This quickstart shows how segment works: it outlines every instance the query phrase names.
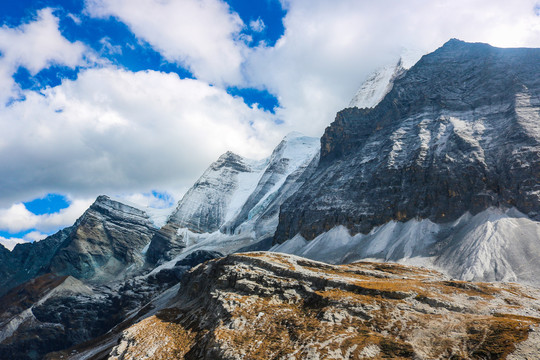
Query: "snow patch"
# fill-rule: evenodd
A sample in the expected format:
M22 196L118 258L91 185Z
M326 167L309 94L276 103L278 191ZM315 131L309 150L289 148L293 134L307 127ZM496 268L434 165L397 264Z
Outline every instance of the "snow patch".
M390 92L393 86L393 81L397 74L404 70L399 63L398 65L388 66L381 68L376 71L366 79L351 101L350 101L349 107L365 108L373 108Z
M374 108L393 88L394 81L410 68L415 65L424 53L418 50L404 50L398 62L378 69L365 80L350 102L348 107L367 108Z

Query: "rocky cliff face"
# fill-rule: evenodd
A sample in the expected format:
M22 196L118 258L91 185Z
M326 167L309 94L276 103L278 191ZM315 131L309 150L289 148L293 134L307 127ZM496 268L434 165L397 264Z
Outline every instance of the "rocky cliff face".
M540 78L540 49L498 49L485 44L473 44L452 40L435 52L424 56L418 63L395 81L392 89L374 109L351 108L340 111L321 139L321 160L313 176L282 207L275 241L281 243L299 233L308 240L339 225L345 225L353 234L366 233L390 220L405 221L421 217L441 224L455 220L467 212L475 214L490 207L514 207L533 220L540 220Z
M392 264L367 263L333 266L297 257L266 253L252 253L230 256L201 265L184 278L178 295L168 306L125 330L116 344L103 338L94 348L94 352L80 348L71 350L71 359L244 359L363 359L367 358L422 359L452 358L471 359L522 359L539 356L540 293L535 289L515 285L472 283L450 280L435 271ZM49 359L59 359L68 352L56 354ZM102 349L100 357L93 357L96 348Z

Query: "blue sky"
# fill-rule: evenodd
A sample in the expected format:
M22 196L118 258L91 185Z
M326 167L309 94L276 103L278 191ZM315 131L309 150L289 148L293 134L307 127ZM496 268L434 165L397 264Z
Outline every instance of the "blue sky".
M193 74L180 64L167 60L150 45L141 42L128 26L115 18L95 19L84 12L84 1L39 1L25 0L15 2L5 2L2 6L3 24L12 27L16 27L35 18L37 12L44 8L51 8L54 15L59 18L59 28L63 36L71 42L81 41L112 63L131 71L152 70L178 74L182 78L194 78ZM282 21L285 11L278 0L258 1L231 0L227 2L231 10L236 12L247 26L241 30L240 35L251 37L250 46L256 46L262 43L272 46L283 35L284 29ZM58 86L64 78L75 79L80 68L52 66L41 70L38 74L31 74L22 66L13 76L22 89L29 89L37 91L47 86ZM263 108L271 112L278 104L277 98L264 89L239 86L231 86L226 89L231 95L243 97L248 104L258 103ZM254 30L250 24L257 24L261 29Z
M0 204L0 242L11 248L17 242L36 241L74 222L99 194L106 194L142 207L159 208L172 207L211 162L228 149L249 158L265 158L284 135L293 130L319 137L339 110L345 107L365 78L379 67L395 63L404 52L430 53L450 38L485 42L504 47L523 46L540 47L540 4L537 0L409 1L383 0L376 2L365 0L177 0L21 0L0 2Z

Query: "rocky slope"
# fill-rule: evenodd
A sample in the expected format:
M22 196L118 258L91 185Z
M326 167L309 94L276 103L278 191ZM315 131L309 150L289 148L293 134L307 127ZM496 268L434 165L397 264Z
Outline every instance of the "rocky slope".
M92 347L101 349L100 355L90 349L76 348L67 352L51 355L49 359L268 359L436 359L443 358L476 359L523 359L540 356L540 293L537 289L511 284L468 283L449 279L434 271L398 265L363 262L339 266L333 266L297 257L262 252L233 255L198 266L184 278L177 296L163 309L121 332L108 335L120 339L115 343L103 339Z
M463 280L490 281L516 281L540 286L540 280L537 275L540 271L538 257L540 253L540 223L532 220L514 209L504 211L492 208L472 216L469 212L453 223L438 224L426 219L415 219L405 222L391 221L382 226L374 228L370 233L351 235L347 228L340 225L310 241L305 240L301 235L273 247L272 251L294 254L329 263L347 263L363 259L369 259L398 262L405 264L419 265L441 270L453 277Z
M126 275L126 269L131 266L131 270L135 270L144 264L142 250L150 241L156 229L145 213L137 209L112 200L106 196L100 196L80 218L74 224L43 240L35 243L18 244L11 252L1 253L0 272L4 275L0 280L0 295L17 285L34 278L51 272L59 276L72 276L94 282L107 282L117 277Z
M104 334L116 326L124 327L136 322L139 317L151 312L154 308L159 307L159 299L175 293L178 289L178 284L184 273L199 263L222 256L218 253L198 251L175 263L173 267L147 275L137 276L124 281L110 281L105 284L89 284L70 276L60 276L49 273L31 280L13 289L0 298L0 359L22 360L33 359L38 360L51 351L57 351L91 340Z
M318 139L305 136L299 133L291 133L280 142L269 158L258 161L250 160L228 152L211 165L194 185L184 196L166 223L154 236L147 252L147 260L151 266L174 258L191 246L204 243L205 250L217 245L216 251L229 252L267 239L266 249L270 247L272 237L277 226L280 205L299 188L307 176L307 168L312 169L318 161L319 145Z
M151 222L147 214L137 209L112 200L105 196L99 196L96 201L76 222L74 231L70 234L67 245L61 248L52 259L50 266L50 272L61 275L71 275L81 279L89 279L99 282L107 281L117 276L125 273L126 268L131 266L135 268L142 266L144 262L142 251L144 247L148 245L156 229Z
M540 77L540 49L498 49L485 44L472 44L452 39L438 50L425 56L409 70L394 81L392 89L374 109L351 108L340 111L321 139L321 160L312 177L282 205L275 243L281 243L299 234L306 240L310 240L338 226L345 226L351 234L367 234L390 221L404 222L416 219L427 219L436 224L446 226L469 213L474 215L491 208L504 212L511 207L532 221L540 221ZM540 235L536 229L523 241L527 243L540 243ZM522 240L516 228L510 238L518 243ZM519 265L525 268L533 264L529 261ZM436 251L431 256L442 254Z

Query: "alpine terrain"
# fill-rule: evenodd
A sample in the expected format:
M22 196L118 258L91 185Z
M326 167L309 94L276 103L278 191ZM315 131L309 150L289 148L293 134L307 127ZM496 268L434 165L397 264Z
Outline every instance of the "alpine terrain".
M540 359L540 248L540 49L505 49L453 39L416 62L405 57L367 77L347 108L339 112L320 140L294 132L287 135L267 159L251 160L228 151L211 164L164 220L163 214L102 195L73 225L41 241L18 245L11 251L0 247L0 359L473 359Z

